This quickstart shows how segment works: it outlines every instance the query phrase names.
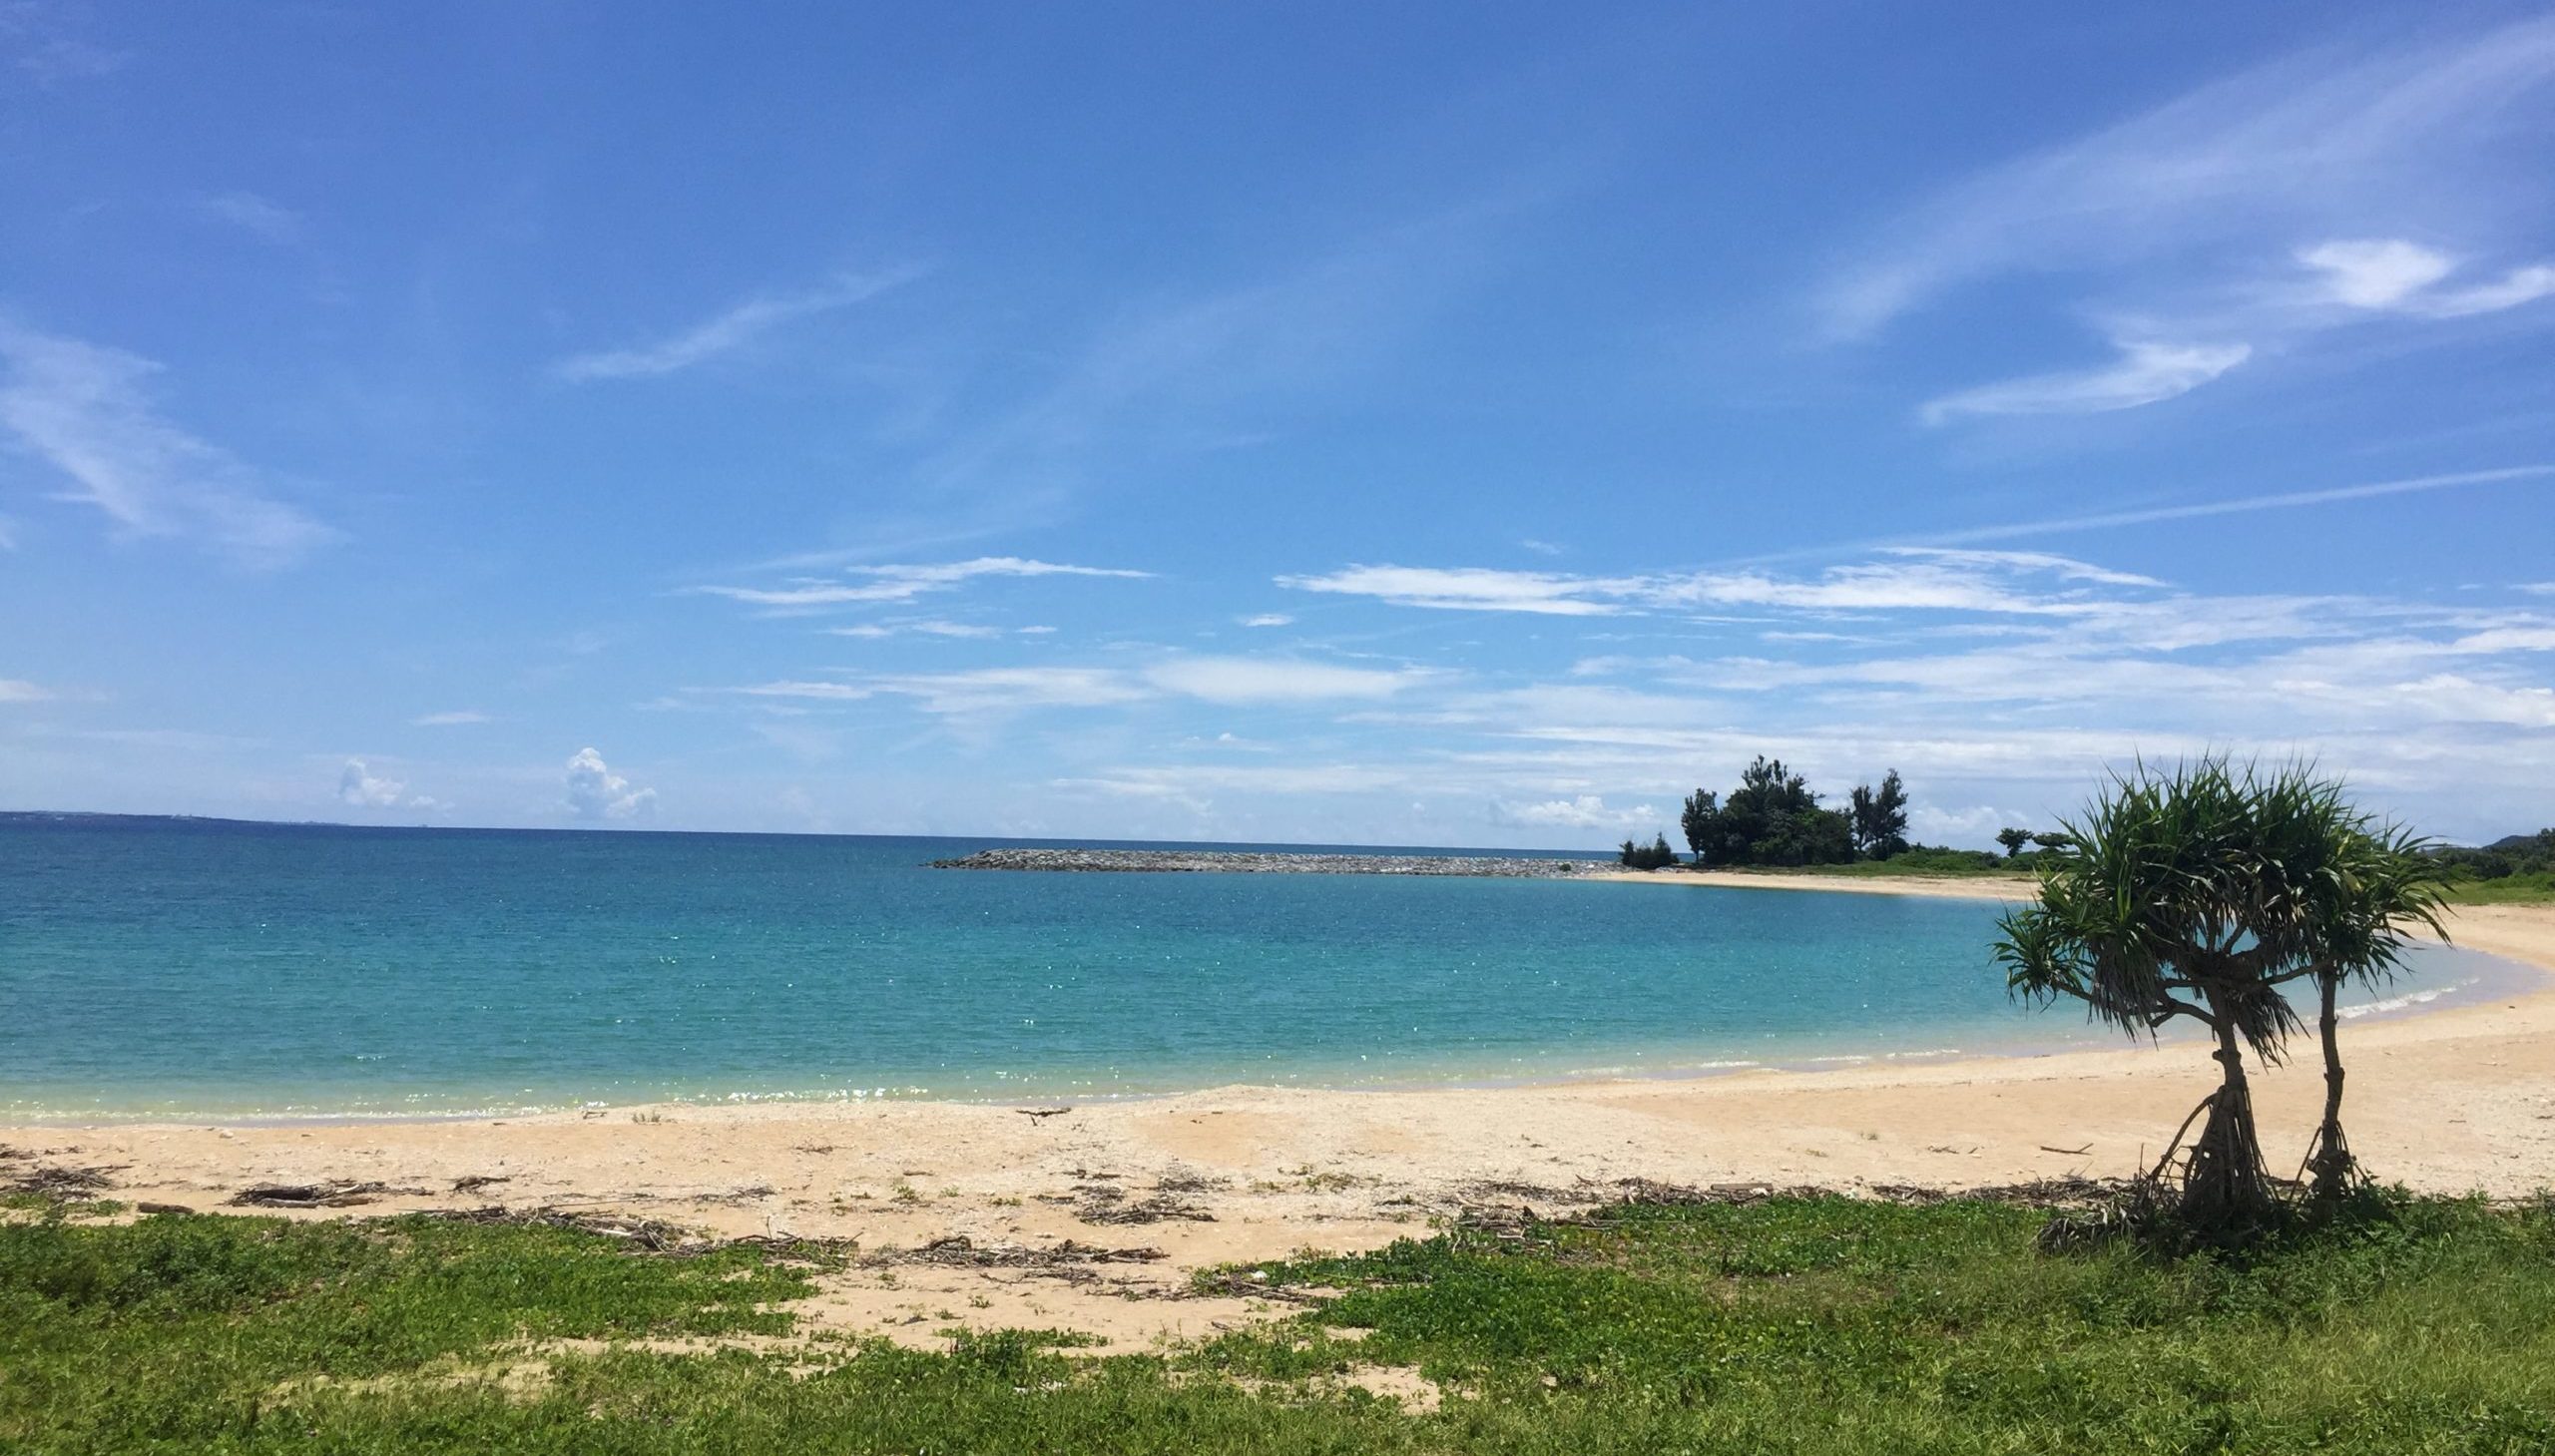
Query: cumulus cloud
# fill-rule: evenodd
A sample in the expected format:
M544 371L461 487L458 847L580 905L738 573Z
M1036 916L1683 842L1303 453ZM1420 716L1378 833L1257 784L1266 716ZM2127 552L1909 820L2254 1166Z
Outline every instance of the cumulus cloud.
M1534 827L1618 830L1656 827L1665 822L1650 804L1611 808L1601 795L1582 794L1572 797L1530 802L1494 801L1491 812L1492 822Z
M559 361L552 369L559 378L578 382L667 375L743 347L768 331L791 321L864 301L921 276L923 268L903 267L870 274L841 274L818 287L791 293L757 295L691 327L655 342L632 347L577 354Z
M1919 417L1931 426L1964 416L2002 416L2100 413L2129 409L2174 399L2218 378L2250 357L2253 349L2245 343L2187 344L2129 340L2118 342L2119 358L2113 363L2086 370L2052 372L2021 377L1954 393L1926 403Z
M653 787L636 787L625 777L611 770L596 748L587 745L567 760L565 776L565 805L575 817L588 820L629 819L652 808L657 793Z
M252 568L279 568L340 537L338 532L275 498L266 478L226 451L182 429L156 412L146 387L162 366L132 353L0 324L0 358L9 368L0 390L0 425L73 485L61 498L95 506L130 535L187 537Z
M350 758L343 764L337 791L339 799L352 807L386 807L398 805L406 791L406 784L385 774L375 775L362 758Z
M1061 564L1011 557L985 557L956 563L864 566L847 568L844 574L854 580L799 579L774 588L709 585L689 589L695 594L716 596L763 607L800 610L852 604L904 603L926 594L950 590L977 579L1065 576L1087 578L1147 579L1151 572Z

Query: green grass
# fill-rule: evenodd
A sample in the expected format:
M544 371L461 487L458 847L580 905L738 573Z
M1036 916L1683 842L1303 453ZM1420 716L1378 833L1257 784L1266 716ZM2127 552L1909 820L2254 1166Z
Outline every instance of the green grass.
M564 1230L395 1220L356 1225L163 1215L120 1227L22 1221L0 1225L0 1451L840 1452L2543 1452L2555 1450L2555 1212L2398 1199L2240 1262L2034 1251L2037 1212L1975 1201L1915 1209L1809 1199L1616 1211L1598 1226L1533 1226L1521 1240L1458 1229L1363 1256L1266 1265L1269 1284L1340 1290L1310 1312L1167 1357L1060 1350L1054 1337L1007 1332L924 1353L850 1342L773 1353L617 1351L555 1358L548 1383L519 1389L454 1376L527 1339L783 1331L806 1272L743 1248L691 1260L631 1254L614 1240ZM1334 1378L1367 1363L1417 1368L1450 1392L1437 1412L1413 1414Z

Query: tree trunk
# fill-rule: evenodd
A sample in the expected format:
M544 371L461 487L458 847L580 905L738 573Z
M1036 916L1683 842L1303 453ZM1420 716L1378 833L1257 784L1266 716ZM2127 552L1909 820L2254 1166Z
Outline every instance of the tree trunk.
M2322 1118L2308 1157L2313 1201L2322 1204L2339 1200L2348 1190L2357 1171L2340 1123L2345 1074L2338 1050L2336 1001L2340 978L2326 974L2318 977L2320 997L2319 1033L2324 1064L2325 1090Z
M2274 1208L2268 1173L2264 1166L2243 1055L2231 1015L2214 1005L2219 1048L2216 1055L2222 1070L2222 1087L2211 1104L2208 1119L2187 1166L2181 1213L2195 1228L2237 1230L2266 1220Z

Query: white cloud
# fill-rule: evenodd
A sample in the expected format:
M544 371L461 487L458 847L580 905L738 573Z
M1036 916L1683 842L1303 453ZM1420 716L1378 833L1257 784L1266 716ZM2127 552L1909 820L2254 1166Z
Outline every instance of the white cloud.
M441 727L478 725L492 722L489 715L475 711L454 711L428 714L411 720L413 727Z
M1240 625L1249 628L1277 628L1291 625L1295 620L1292 616L1281 613L1261 613L1239 619Z
M2043 553L1956 551L1939 548L1894 548L1881 553L1887 560L1828 568L1815 578L1785 577L1758 571L1587 577L1490 569L1353 566L1327 575L1278 577L1278 585L1306 591L1369 597L1403 607L1570 616L1607 615L1639 610L1782 609L1824 612L1939 611L2026 615L2067 615L2087 609L2069 593L2033 595L1998 581L2044 575L2071 582L2156 585L2142 578Z
M752 697L839 702L863 701L875 695L869 689L836 682L783 680L760 685L720 690L728 693Z
M2555 266L2533 264L2514 268L2496 281L2449 289L2435 287L2459 268L2458 261L2441 251L2400 240L2334 241L2300 251L2300 262L2323 274L2324 289L2329 300L2357 309L2399 311L2434 318L2451 318L2504 310L2555 294Z
M852 604L905 603L925 594L949 590L978 579L999 577L1022 578L1065 576L1088 578L1149 579L1152 572L1068 565L1011 557L985 557L954 563L847 567L844 574L858 580L801 579L775 589L715 585L690 588L693 594L712 595L763 607L801 610Z
M653 807L657 791L652 787L634 787L627 778L612 771L594 747L582 747L565 765L565 805L573 816L586 820L627 819L644 813Z
M37 684L24 680L0 679L0 704L21 704L53 701L57 695Z
M2175 344L2151 341L2124 340L2117 343L2121 357L2111 364L2083 371L2064 371L2028 376L1970 389L1935 399L1922 406L1919 417L1930 426L1963 416L2000 416L2096 413L2128 409L2173 399L2215 379L2247 360L2253 351L2247 344Z
M1281 659L1193 657L1164 662L1145 671L1145 680L1167 691L1217 704L1245 705L1390 698L1431 675L1413 670L1375 670Z
M2435 317L2459 317L2502 310L2555 295L2555 266L2534 264L2514 269L2499 281L2468 288L2428 294L2416 300L2415 309Z
M1639 828L1658 828L1664 822L1654 807L1646 804L1618 808L1609 806L1601 795L1583 794L1572 797L1534 802L1495 801L1492 807L1492 822L1530 826L1627 831Z
M984 640L1003 636L1001 629L989 626L934 620L920 620L883 624L868 624L822 629L826 634L856 639L877 640L904 635L919 635L953 639Z
M767 331L790 321L864 301L921 276L923 269L908 266L871 274L842 274L819 287L795 293L757 295L667 339L636 347L579 354L560 361L552 368L557 377L573 381L659 376L672 373L742 347Z
M305 222L301 215L256 194L245 191L234 191L202 198L196 207L203 215L245 232L264 242L280 245L298 242L303 235Z
M62 498L94 505L130 534L193 538L249 567L278 568L339 537L339 533L271 496L266 480L232 455L170 423L153 409L144 385L161 366L131 353L0 324L0 355L10 370L0 389L0 425L77 487Z
M1132 704L1156 695L1128 674L1109 669L1073 667L1023 667L883 677L870 681L876 691L912 698L927 712L947 716L976 716L1008 713L1029 708L1095 708Z
M2448 275L2456 267L2455 260L2437 250L2399 240L2330 242L2300 251L2300 262L2324 274L2324 285L2331 300L2356 308L2377 309L2392 307Z
M1359 565L1322 575L1278 577L1278 586L1312 592L1371 597L1396 605L1451 610L1497 611L1566 616L1604 615L1624 610L1620 599L1636 597L1647 591L1648 578L1601 579L1482 568L1415 568L1390 565Z
M339 799L350 806L367 807L383 807L396 805L405 791L405 782L373 774L363 759L349 757L343 766L337 790Z

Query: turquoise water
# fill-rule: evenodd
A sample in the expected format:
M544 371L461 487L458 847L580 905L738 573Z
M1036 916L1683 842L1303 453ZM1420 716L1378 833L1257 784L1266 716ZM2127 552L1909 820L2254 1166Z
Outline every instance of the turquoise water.
M425 1115L677 1099L932 1097L975 1099L1141 1095L1236 1082L1355 1088L1649 1074L2111 1044L2074 1015L2016 1008L1987 959L1996 907L1971 901L1549 881L1308 875L1017 874L928 870L923 863L991 840L362 829L170 821L0 823L0 1116L35 1117ZM2476 997L2525 972L2477 957L2426 951L2405 991Z

